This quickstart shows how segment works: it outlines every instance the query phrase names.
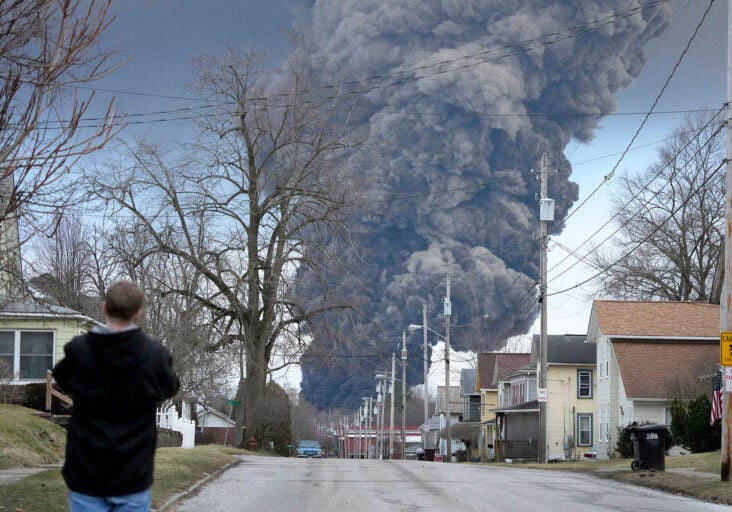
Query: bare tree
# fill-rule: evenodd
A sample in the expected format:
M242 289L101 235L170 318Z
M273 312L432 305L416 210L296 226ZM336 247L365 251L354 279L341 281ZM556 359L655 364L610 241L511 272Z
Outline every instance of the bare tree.
M80 88L104 76L116 67L110 63L110 54L99 50L99 38L111 21L108 11L111 0L89 2L82 0L0 0L0 137L0 197L2 201L0 219L21 213L29 220L36 220L45 213L59 211L70 199L70 193L58 194L60 183L80 158L104 146L114 134L116 121L111 101L103 108L94 112L95 121L89 120L94 96L93 92L80 93Z
M89 231L78 215L59 216L54 235L42 238L36 250L32 269L37 275L31 282L61 305L83 313L89 316L98 315L99 296L94 286L94 266L93 247L90 241Z
M620 191L614 199L614 214L619 228L613 240L613 248L593 255L594 263L603 270L602 282L605 290L617 298L656 299L683 301L709 300L725 224L723 154L724 140L720 118L706 114L688 118L683 126L674 130L672 139L661 149L658 161L638 176L627 175L620 178Z
M315 242L319 233L338 224L340 210L349 205L348 177L340 172L343 157L352 145L343 123L336 125L332 121L341 111L338 100L314 96L296 56L279 75L264 74L258 56L228 56L223 59L202 58L199 88L214 107L212 114L201 119L201 139L181 150L176 159L164 158L156 146L141 143L130 152L131 161L92 183L94 193L121 212L132 215L141 233L133 252L138 253L130 272L157 255L174 256L188 273L187 281L161 283L161 293L181 295L196 302L206 311L210 335L207 349L213 351L230 346L241 353L237 399L246 409L246 432L260 432L266 378L278 344L288 336L292 347L299 346L298 327L320 313L348 305L330 303L323 297L310 303L297 302L288 283L297 268L304 265L316 268L327 264L327 256ZM237 426L244 425L244 411L238 407ZM303 247L306 238L310 244L306 252Z
M296 404L292 408L291 431L294 438L298 440L303 439L317 439L317 434L315 424L316 419L319 413L316 407L305 400L301 395L297 400Z

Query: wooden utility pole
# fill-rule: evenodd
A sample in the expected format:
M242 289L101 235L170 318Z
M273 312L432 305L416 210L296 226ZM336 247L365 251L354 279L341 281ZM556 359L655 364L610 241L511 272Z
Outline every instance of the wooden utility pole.
M426 444L429 415L429 399L428 376L429 367L427 337L427 303L423 301L422 318L423 344L423 380L424 390L423 388L424 396L424 427L425 431L423 441L423 448L427 448Z
M540 307L540 358L537 395L543 391L544 397L539 397L539 439L538 454L539 462L547 463L547 398L546 394L547 384L547 276L548 240L548 221L553 221L553 200L547 198L548 184L548 155L544 152L541 157L540 182L540 291L539 295Z
M391 378L390 389L389 391L391 399L390 404L390 422L389 445L389 460L393 460L394 448L394 413L395 369L395 355L396 354L392 353Z
M406 460L406 455L405 451L406 447L405 436L406 408L406 367L407 359L406 336L406 330L402 330L402 349L401 353L402 369L402 385L401 416L401 449L402 451L401 458Z
M446 296L444 300L445 332L445 354L444 358L445 364L445 402L446 434L446 457L445 462L451 462L452 450L451 423L450 408L450 363L449 357L450 343L450 324L451 310L450 287L451 283L450 278L450 274L447 274L446 281Z
M720 303L720 326L721 332L729 332L732 327L732 177L732 117L730 107L730 101L732 101L732 33L732 0L728 0L727 91L727 138L726 161L725 189L726 211L726 230L724 240L724 280L722 296ZM721 481L728 482L730 475L730 463L732 456L732 414L730 406L730 393L723 391L721 462Z

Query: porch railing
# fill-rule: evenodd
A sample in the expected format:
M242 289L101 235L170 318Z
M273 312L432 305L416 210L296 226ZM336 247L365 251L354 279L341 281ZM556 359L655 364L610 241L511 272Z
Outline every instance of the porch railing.
M53 388L53 376L51 371L47 369L46 378L46 410L51 412L52 406L52 400L54 396L59 399L63 402L71 406L73 405L73 401L70 397L59 391Z
M538 444L536 441L526 440L497 440L495 444L495 451L497 460L502 460L506 458L512 458L534 460L538 460Z

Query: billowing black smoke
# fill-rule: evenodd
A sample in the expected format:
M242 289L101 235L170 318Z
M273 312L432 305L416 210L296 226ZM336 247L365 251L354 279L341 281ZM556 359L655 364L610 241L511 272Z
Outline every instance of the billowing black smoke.
M538 182L529 170L538 168L541 153L549 154L550 167L560 171L549 180L549 196L556 201L555 216L561 220L579 194L563 151L572 138L588 142L601 116L615 109L615 92L629 84L644 64L643 45L666 29L670 13L666 3L631 0L358 0L321 0L300 5L307 18L300 23L314 40L316 72L325 79L332 76L347 77L340 92L360 94L350 122L368 129L368 146L351 161L351 171L362 179L361 206L349 221L349 239L338 248L347 263L330 267L328 281L339 296L350 295L359 315L330 314L315 326L315 342L303 360L302 388L307 399L320 407L357 405L361 396L372 395L375 369L386 368L407 324L421 324L422 301L428 302L430 327L441 332L444 320L441 302L448 271L452 282L452 346L459 351L495 349L508 336L526 332L537 315L535 283L538 275ZM422 382L421 334L409 336L409 384ZM306 284L315 277L301 272L300 282ZM562 230L561 221L550 224L555 232Z

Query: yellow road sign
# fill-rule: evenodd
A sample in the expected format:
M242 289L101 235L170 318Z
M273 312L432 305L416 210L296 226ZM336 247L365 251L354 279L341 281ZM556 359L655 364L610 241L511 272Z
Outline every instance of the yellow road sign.
M732 366L732 332L722 332L720 335L720 364L723 366Z

